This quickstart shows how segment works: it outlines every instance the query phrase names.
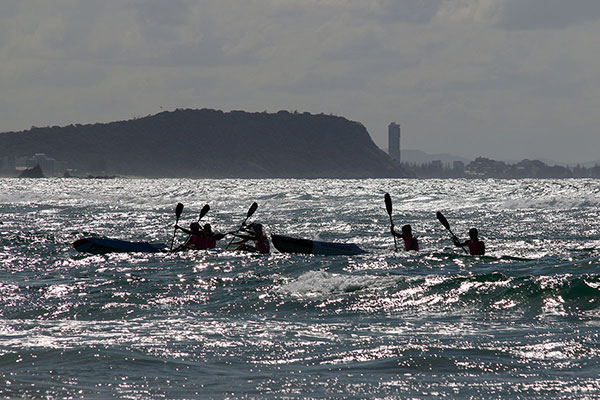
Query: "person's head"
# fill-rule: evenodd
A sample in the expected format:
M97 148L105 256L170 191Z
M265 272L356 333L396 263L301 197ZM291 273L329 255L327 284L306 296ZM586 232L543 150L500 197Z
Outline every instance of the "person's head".
M408 237L412 236L412 229L410 225L405 225L403 226L402 227L402 236Z
M204 231L210 233L212 232L212 228L210 224L208 223L206 223L203 228L204 228Z
M194 222L190 224L190 230L195 233L200 231L200 227L199 223L195 222Z
M261 224L257 223L253 225L253 229L256 234L259 235L263 235L263 228Z
M471 228L469 231L469 235L471 239L476 240L477 240L478 236L478 230L475 228Z

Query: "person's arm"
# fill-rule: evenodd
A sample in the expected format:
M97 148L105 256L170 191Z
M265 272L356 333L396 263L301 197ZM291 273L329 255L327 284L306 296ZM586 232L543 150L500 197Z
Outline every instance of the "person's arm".
M250 252L256 251L256 247L250 244L248 244L249 239L245 238L236 242L232 242L231 245L236 246L234 250L237 251L241 250L248 251L252 251Z
M245 241L250 240L256 240L256 237L253 235L245 235L237 233L232 233L232 235L238 238L245 240Z
M391 226L391 233L393 236L401 238L402 236L403 235L396 233L394 229L395 225L393 223Z
M252 252L258 252L258 251L257 247L253 245L247 244L247 241L242 241L240 244L235 250L242 250Z
M190 236L192 233L192 232L178 225L175 225L175 228L178 229L179 229L185 233L189 234Z
M460 243L457 237L455 237L457 236L453 237L453 241L456 247L462 247L467 246L469 241L468 240L463 243Z
M255 233L251 226L247 226L247 225L240 228L239 231L251 234Z

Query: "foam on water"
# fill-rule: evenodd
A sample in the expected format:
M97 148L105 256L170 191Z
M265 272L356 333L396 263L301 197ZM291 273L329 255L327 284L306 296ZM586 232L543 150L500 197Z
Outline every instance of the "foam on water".
M284 285L279 288L279 292L284 293L299 298L312 298L327 297L331 295L349 293L360 290L365 289L383 288L396 282L398 278L380 277L375 276L336 274L328 273L324 271L310 271L302 275L295 280Z

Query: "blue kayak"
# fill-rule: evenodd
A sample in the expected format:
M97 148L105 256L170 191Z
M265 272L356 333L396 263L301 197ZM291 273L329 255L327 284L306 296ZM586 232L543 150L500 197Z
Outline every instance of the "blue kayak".
M161 252L166 250L166 244L162 243L136 242L125 241L116 239L99 238L95 237L90 237L77 240L73 244L74 248L79 252L95 254L118 253L140 252L151 253Z
M285 253L297 253L323 255L358 255L366 252L354 244L316 241L307 239L296 238L280 235L272 234L271 236L274 247L279 251Z

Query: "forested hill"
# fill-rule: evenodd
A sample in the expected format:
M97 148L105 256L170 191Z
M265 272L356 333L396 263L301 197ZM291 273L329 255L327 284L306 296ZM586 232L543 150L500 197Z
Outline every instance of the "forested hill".
M178 110L127 121L61 127L33 128L29 131L0 133L0 157L11 156L19 157L42 153L59 161L67 161L68 167L83 172L103 172L109 174L151 177L332 177L401 177L401 171L386 154L374 144L364 126L341 117L280 111L274 114L237 111L227 112L204 109L200 110Z

